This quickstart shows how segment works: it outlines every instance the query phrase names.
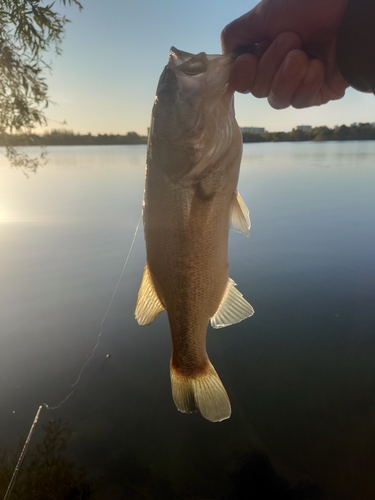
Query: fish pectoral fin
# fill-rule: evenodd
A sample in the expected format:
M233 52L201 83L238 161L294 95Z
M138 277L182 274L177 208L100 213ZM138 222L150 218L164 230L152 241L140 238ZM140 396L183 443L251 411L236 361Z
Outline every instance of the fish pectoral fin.
M250 236L250 227L251 227L249 211L245 203L240 195L238 191L235 191L231 202L230 209L230 227L237 231L242 233L246 236Z
M135 312L135 317L139 325L146 325L152 323L153 321L165 308L158 296L153 283L149 269L148 263L146 263L140 288L138 294Z
M229 278L226 290L222 300L218 309L214 316L210 320L212 327L217 328L225 327L239 322L253 315L254 311L253 307L247 302L235 286L236 284L233 280Z

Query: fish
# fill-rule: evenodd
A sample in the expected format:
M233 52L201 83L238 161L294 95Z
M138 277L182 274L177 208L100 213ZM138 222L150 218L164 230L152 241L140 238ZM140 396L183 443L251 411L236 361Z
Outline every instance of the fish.
M221 55L193 54L171 47L169 60L160 77L153 107L148 139L143 212L144 235L146 248L146 262L135 308L135 317L139 325L149 325L163 310L167 311L172 340L170 371L173 400L178 410L185 413L199 412L207 420L215 422L230 418L231 404L226 391L206 352L206 335L209 322L216 329L239 322L253 315L254 309L244 298L228 275L228 234L230 226L248 236L250 229L249 211L237 190L242 151L242 135L235 118L234 107L234 92L229 83L230 73L236 54Z

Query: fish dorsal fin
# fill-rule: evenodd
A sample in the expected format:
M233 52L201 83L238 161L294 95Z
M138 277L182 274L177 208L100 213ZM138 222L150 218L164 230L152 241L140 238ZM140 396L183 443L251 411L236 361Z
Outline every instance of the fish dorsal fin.
M247 236L251 235L250 234L250 227L251 227L249 211L245 203L240 195L238 191L235 191L231 202L230 209L230 227L237 231L242 233Z
M245 300L243 296L235 287L236 283L231 279L229 278L226 290L224 296L216 313L211 319L211 325L215 328L220 328L237 323L253 315L254 311L253 307Z
M139 325L146 325L152 323L153 321L165 308L158 296L153 283L149 269L148 263L146 263L140 288L138 294L135 312L135 317Z

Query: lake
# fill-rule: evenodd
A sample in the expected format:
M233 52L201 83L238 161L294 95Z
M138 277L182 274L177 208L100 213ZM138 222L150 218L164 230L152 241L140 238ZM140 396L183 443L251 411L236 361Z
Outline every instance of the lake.
M94 499L154 498L213 499L375 499L375 157L375 142L361 142L267 143L245 144L239 184L240 193L250 209L252 225L250 239L231 231L229 245L229 273L255 310L255 316L225 329L208 331L207 351L227 390L233 406L231 419L213 424L197 414L187 415L177 412L171 396L169 369L171 342L166 313L161 314L152 325L140 328L134 319L134 307L146 257L141 225L130 258L107 313L141 214L146 146L50 147L49 163L27 177L0 158L0 295L0 448L17 451L20 437L27 435L39 405L55 406L69 394L81 368L91 354L105 316L99 345L70 398L57 410L43 410L30 447L43 440L42 427L52 419L68 423L72 432L67 449L68 459L87 470Z

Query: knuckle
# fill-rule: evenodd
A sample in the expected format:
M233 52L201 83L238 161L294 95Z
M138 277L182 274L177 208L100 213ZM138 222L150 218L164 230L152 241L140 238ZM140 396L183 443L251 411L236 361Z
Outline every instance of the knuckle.
M301 38L296 33L292 32L286 32L280 34L275 40L275 46L278 52L283 54L295 49L299 49L302 44Z

